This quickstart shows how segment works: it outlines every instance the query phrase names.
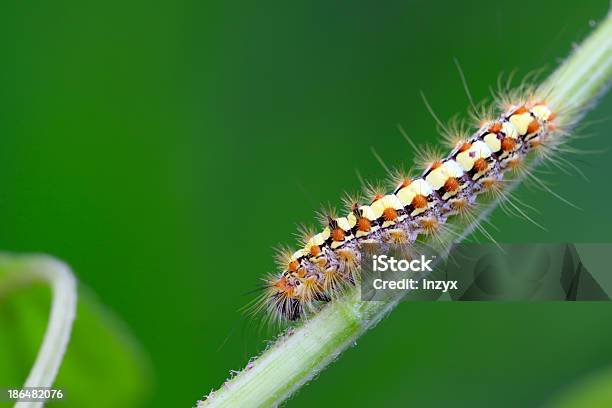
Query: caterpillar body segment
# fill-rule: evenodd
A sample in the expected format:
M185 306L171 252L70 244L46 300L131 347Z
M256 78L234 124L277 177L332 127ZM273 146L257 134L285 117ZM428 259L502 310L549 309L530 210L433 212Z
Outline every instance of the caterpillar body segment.
M326 215L322 231L306 238L303 247L292 253L285 251L281 261L281 272L266 279L264 293L258 304L258 309L265 309L275 321L294 321L317 309L320 304L332 300L357 281L362 246L367 243L387 244L410 244L423 234L436 234L444 225L449 217L468 214L477 196L485 191L501 192L501 184L505 174L516 169L528 153L554 139L556 128L554 124L555 114L545 102L535 100L509 107L494 120L486 122L470 136L454 142L454 147L446 157L429 163L420 176L411 178L403 176L396 181L394 190L386 194L370 191L371 201L364 203L348 198L348 213L341 217Z

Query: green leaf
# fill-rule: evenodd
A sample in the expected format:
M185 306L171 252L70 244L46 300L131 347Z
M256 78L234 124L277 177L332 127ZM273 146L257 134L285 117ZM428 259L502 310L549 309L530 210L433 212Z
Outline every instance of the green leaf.
M580 408L584 407L597 408L607 408L612 406L612 367L609 367L599 372L588 377L564 392L553 403L548 406L551 408Z
M69 344L53 388L63 389L65 397L61 402L50 403L46 405L65 408L94 406L107 407L137 407L143 405L151 382L149 362L137 343L120 320L104 307L87 288L80 286L78 290L77 314ZM6 274L0 273L0 387L21 388L35 360L47 326L51 302L51 289L43 282L7 287ZM12 406L6 402L1 402L0 406Z

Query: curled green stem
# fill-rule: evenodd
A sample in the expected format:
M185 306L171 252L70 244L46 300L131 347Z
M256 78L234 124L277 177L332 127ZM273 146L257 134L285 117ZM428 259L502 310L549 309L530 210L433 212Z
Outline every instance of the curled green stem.
M63 263L51 257L42 255L18 255L0 254L0 296L5 295L20 287L36 282L42 282L48 284L52 290L52 301L49 320L39 352L23 387L52 387L62 361L71 335L72 325L75 318L77 299L76 281L69 267ZM44 406L44 402L37 401L27 402L16 402L15 408L36 408Z

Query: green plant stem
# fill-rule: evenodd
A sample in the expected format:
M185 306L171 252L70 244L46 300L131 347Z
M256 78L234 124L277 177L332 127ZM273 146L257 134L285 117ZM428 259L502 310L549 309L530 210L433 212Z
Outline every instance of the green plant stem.
M365 302L360 300L359 292L357 288L341 299L330 303L319 312L296 328L280 336L273 345L237 375L228 381L218 390L210 394L206 400L198 402L198 407L264 407L278 405L321 371L365 332L374 326L397 305L403 295L392 298L385 302ZM602 93L612 76L612 19L609 15L590 36L563 63L540 87L540 93L550 95L546 102L552 107L564 105L568 113L558 119L561 125L575 122L584 111ZM462 238L470 234L477 225L455 218L450 223ZM479 200L477 222L487 216L498 204L497 200ZM449 242L456 240L456 236L447 235L444 239ZM530 159L529 166L537 166L538 160ZM521 179L515 179L510 188L520 184Z
M38 281L46 283L51 286L53 297L48 325L40 348L34 364L25 382L23 387L52 387L66 350L76 312L77 293L76 288L76 281L68 266L53 258L42 255L31 255L25 256L4 254L0 254L0 296L6 295L16 289ZM44 402L16 402L15 408L29 408L42 407Z

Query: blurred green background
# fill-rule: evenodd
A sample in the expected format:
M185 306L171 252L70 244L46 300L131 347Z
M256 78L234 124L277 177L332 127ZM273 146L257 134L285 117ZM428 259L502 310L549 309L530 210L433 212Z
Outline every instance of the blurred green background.
M607 0L515 2L482 0L459 2L397 1L222 2L190 1L7 1L0 6L0 249L54 254L72 265L82 283L119 316L141 345L150 363L153 382L140 402L146 407L191 406L263 347L270 333L261 332L237 310L256 296L251 293L264 273L273 270L272 246L292 242L296 223L310 222L321 203L337 203L342 191L358 189L355 168L372 180L385 174L369 150L373 145L389 165L410 164L413 154L395 127L399 122L416 141L437 143L435 124L418 95L422 89L441 118L464 111L468 103L452 58L460 60L475 99L485 99L500 73L517 69L519 76L545 66L549 72L608 10ZM289 406L539 406L612 363L612 305L605 303L405 303L289 402ZM610 151L593 155L571 156L592 181L556 172L545 177L557 191L584 209L580 212L541 191L522 188L519 196L541 212L534 215L547 231L497 211L492 217L498 241L540 242L555 241L598 242L610 241ZM609 148L612 97L608 94L585 119L592 123L576 146L588 151ZM24 374L32 361L23 361ZM93 393L90 406L99 406Z

